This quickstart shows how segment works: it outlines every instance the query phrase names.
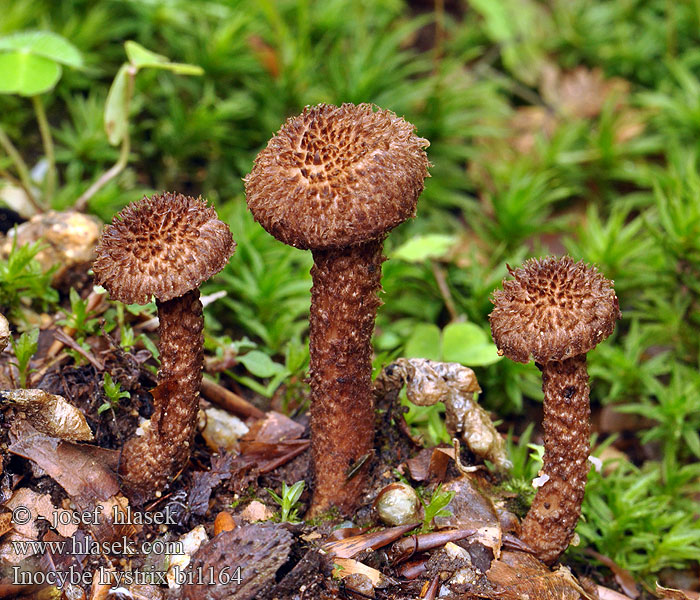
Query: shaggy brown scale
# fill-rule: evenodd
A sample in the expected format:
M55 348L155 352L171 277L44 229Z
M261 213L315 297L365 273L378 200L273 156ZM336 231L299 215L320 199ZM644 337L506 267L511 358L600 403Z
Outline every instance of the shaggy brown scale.
M515 279L503 282L503 290L494 292L492 300L495 306L490 316L492 335L500 353L518 362L528 362L531 354L542 372L544 397L544 464L541 473L544 480L522 525L522 539L537 551L538 557L545 562L553 562L568 546L579 518L587 479L590 430L590 411L586 353L612 333L616 320L621 317L618 301L611 283L594 268L567 257L559 259L548 257L528 260L521 268L508 270Z
M414 214L429 164L423 149L429 142L415 135L413 125L391 113L368 104L333 106L323 104L306 108L302 114L288 120L256 158L254 168L245 179L247 203L255 219L272 235L289 245L312 250L314 258L312 299L310 317L311 421L313 455L316 484L310 513L317 514L334 505L347 513L355 506L362 490L372 448L374 416L371 380L371 338L379 298L383 241L387 232Z
M203 354L203 320L198 285L222 269L236 247L227 225L217 219L215 210L199 199L168 193L144 199L125 208L105 230L93 267L96 281L108 290L112 298L127 303L147 303L152 295L156 297L159 320L159 349L161 365L158 375L158 385L153 391L154 413L143 435L129 439L122 451L120 470L127 490L135 500L142 501L163 487L187 462L194 439Z

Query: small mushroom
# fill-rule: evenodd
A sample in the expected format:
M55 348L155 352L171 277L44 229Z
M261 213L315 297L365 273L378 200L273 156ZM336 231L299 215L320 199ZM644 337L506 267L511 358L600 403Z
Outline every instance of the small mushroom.
M153 390L154 408L150 423L144 434L128 440L122 452L119 470L132 497L142 500L160 489L187 463L195 433L203 356L203 328L202 305L199 299L199 285L224 267L235 249L235 243L227 225L218 219L215 210L202 200L174 193L165 193L143 199L126 207L104 231L93 267L96 282L108 290L112 299L128 303L145 304L155 295L158 307L160 368L157 387Z
M313 460L316 482L311 511L314 515L336 505L343 513L352 510L363 488L373 440L374 410L371 377L372 337L380 287L383 241L389 231L414 215L429 163L423 149L430 143L414 134L414 126L393 113L368 104L335 106L323 104L306 108L302 114L287 121L257 157L251 173L245 178L247 202L254 217L270 234L286 244L312 251L314 260L310 320L311 421Z
M490 316L492 335L500 353L518 362L527 363L531 355L542 372L544 396L543 419L545 454L538 492L522 525L522 540L536 550L538 558L547 563L553 563L567 548L580 516L588 469L590 422L589 392L586 354L612 333L616 321L621 315L612 282L604 277L593 267L567 256L560 258L529 259L520 269L508 269L514 280L503 280L503 290L494 291L492 301L495 307Z

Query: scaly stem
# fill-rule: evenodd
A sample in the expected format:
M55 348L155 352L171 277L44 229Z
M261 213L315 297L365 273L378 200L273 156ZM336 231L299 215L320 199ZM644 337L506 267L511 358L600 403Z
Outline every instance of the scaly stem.
M14 164L21 183L21 186L25 192L29 201L38 212L43 212L43 207L37 201L32 192L31 188L32 186L28 168L19 152L1 127L0 128L0 144Z
M349 248L337 250L313 251L314 265L311 271L313 281L310 320L311 432L313 461L316 479L311 514L319 514L334 505L345 513L351 511L359 500L365 481L373 445L374 421L374 402L371 377L372 359L371 341L377 309L381 303L377 296L380 286L382 255L382 241L374 241Z
M150 426L143 436L131 438L123 448L119 469L130 496L139 504L164 487L186 464L189 458L194 439L202 375L203 351L203 328L202 305L199 299L199 291L195 289L180 297L164 302L158 301L159 331L159 349L161 364L158 374L158 385L152 392L154 399L154 409L150 422Z
M51 135L50 128L43 103L40 97L35 95L31 97L39 127L45 156L47 161L47 171L44 183L44 204L50 207L55 192L56 182L56 175L55 156L53 140Z
M572 538L580 515L589 467L588 462L591 429L588 378L585 353L560 362L552 361L540 366L542 370L544 398L544 464L541 473L549 479L540 487L522 524L521 539L537 551L537 557L545 563L552 563L566 550Z

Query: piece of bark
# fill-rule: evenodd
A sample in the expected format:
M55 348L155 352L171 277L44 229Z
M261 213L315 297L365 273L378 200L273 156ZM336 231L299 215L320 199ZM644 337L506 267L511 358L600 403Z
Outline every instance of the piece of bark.
M282 525L268 525L252 524L242 526L230 531L223 532L207 543L202 545L194 555L184 575L194 578L194 583L183 585L182 594L183 600L251 600L276 584L275 576L278 570L287 560L291 549L292 536ZM215 581L206 584L211 567ZM240 573L240 583L234 578L224 584L227 577L234 577ZM198 572L202 572L202 579L197 576Z

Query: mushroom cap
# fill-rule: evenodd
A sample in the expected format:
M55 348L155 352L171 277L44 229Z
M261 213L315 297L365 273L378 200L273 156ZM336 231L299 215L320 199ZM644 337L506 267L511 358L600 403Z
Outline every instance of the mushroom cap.
M325 104L305 108L302 114L289 119L256 158L252 171L245 179L247 201L254 218L272 235L286 244L305 249L328 249L350 246L383 237L387 232L415 214L417 200L430 165L423 148L429 145L428 141L415 135L413 125L391 112L366 103L357 105L346 103L339 107Z
M514 280L503 280L503 289L493 292L492 301L495 306L489 317L494 340L501 353L518 362L528 363L531 354L536 362L560 361L588 352L612 333L616 320L622 317L612 282L601 275L594 267L566 256L559 259L552 257L528 259L519 269L508 269Z
M228 226L217 218L215 210L202 199L166 192L131 204L121 211L105 229L97 249L93 268L96 282L106 288L113 299L128 303L146 304L152 295L162 302L185 294L222 269L234 251L235 244Z

